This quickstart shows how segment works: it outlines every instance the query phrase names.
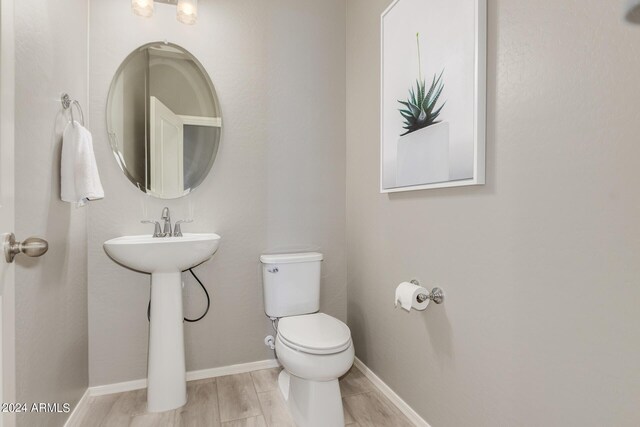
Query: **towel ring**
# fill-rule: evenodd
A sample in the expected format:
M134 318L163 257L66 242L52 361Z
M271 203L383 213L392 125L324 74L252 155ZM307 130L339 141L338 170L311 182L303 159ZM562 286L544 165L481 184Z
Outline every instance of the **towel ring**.
M73 106L77 106L76 107L80 115L80 122L83 126L85 125L83 112L79 102L76 100L72 100L68 94L64 93L61 97L61 103L64 110L69 110L71 117L71 123L75 128L75 120L73 114Z

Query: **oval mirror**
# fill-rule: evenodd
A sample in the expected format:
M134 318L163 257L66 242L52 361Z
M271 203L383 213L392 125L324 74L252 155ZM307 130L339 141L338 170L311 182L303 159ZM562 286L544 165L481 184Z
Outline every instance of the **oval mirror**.
M221 114L214 87L204 68L196 58L183 48L172 43L156 42L139 47L127 57L116 72L109 91L107 106L107 127L114 156L123 172L136 187L147 194L164 199L171 199L184 196L200 185L208 174L215 160L221 136Z

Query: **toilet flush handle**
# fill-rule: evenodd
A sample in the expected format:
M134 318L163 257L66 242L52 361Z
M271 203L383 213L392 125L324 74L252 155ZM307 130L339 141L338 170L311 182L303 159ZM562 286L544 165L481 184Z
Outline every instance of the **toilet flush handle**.
M274 273L274 274L279 272L279 271L278 267L274 267L266 270L270 273Z

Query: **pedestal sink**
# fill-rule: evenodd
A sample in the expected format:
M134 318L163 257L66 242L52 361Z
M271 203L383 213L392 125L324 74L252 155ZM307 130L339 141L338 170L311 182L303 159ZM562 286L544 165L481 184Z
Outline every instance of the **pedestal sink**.
M154 238L150 236L128 236L112 239L104 243L106 253L119 264L139 272L151 274L151 311L148 362L147 404L150 412L168 411L183 406L186 402L186 376L184 347L181 272L198 265L211 258L218 248L221 237L214 233L202 234L185 233L183 237L172 237Z

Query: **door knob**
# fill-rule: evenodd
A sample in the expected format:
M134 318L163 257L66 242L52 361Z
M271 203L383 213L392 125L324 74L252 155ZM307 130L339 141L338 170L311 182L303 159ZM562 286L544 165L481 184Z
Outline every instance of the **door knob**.
M5 258L8 263L12 263L17 254L22 253L30 257L39 257L46 253L48 249L48 242L43 239L35 237L30 237L21 242L17 242L13 233L5 234L4 246Z

